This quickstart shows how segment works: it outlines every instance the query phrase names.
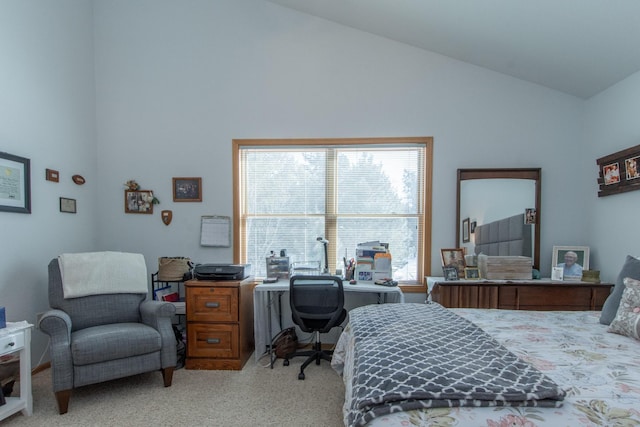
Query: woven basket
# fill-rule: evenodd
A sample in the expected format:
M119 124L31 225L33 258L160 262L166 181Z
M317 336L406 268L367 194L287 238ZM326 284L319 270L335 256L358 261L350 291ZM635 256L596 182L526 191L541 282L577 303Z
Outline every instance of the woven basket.
M158 260L158 281L182 281L185 273L189 272L191 265L190 259L186 257L160 257Z

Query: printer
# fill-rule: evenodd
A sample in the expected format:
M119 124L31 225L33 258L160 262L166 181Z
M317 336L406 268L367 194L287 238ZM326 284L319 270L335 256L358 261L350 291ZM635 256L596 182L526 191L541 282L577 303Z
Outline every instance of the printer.
M243 280L251 275L251 264L197 264L194 268L194 277L199 280L213 280L217 281L230 280Z

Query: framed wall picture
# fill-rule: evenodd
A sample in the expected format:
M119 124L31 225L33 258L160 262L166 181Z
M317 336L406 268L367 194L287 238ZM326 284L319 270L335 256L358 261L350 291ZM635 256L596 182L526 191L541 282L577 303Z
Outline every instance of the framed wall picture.
M202 178L198 177L173 177L173 202L202 202Z
M462 239L463 243L467 243L470 242L470 220L469 218L465 218L462 222Z
M464 277L464 269L466 266L464 255L464 249L460 248L450 248L446 249L441 249L441 256L443 269L446 268L455 268L457 273L457 277Z
M556 271L556 277L566 281L580 281L582 278L582 270L589 270L589 246L553 246L552 271ZM560 275L560 269L562 269L562 274Z
M76 213L76 199L73 199L61 197L59 198L60 208L60 212L72 213Z
M125 213L149 214L153 214L153 192L146 190L125 190Z
M598 182L599 186L598 196L601 197L640 189L640 144L611 154L600 158L596 160L599 170Z
M20 213L31 213L30 170L30 160L26 158L21 157L2 152L0 152L0 211L4 211Z

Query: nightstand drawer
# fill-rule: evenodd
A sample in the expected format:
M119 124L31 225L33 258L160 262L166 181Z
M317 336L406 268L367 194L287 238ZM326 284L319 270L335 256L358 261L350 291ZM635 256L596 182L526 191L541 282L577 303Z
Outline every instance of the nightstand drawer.
M238 315L238 293L237 288L213 287L197 287L189 290L186 304L187 316L190 322L237 322L239 318Z
M24 341L24 332L20 332L0 337L0 355L5 355L3 354L14 352L18 350L23 348L25 344Z
M188 345L187 353L188 357L228 358L236 358L239 356L238 343L238 333L239 329L237 325L225 324L190 324L188 328L187 347Z

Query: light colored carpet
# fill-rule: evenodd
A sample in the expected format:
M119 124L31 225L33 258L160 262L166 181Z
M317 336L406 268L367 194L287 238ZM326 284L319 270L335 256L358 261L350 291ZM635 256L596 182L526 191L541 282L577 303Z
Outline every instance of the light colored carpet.
M256 364L252 356L241 371L213 371L180 369L174 372L172 387L164 388L160 371L75 389L70 400L68 414L59 415L54 395L51 388L51 373L48 369L33 376L33 414L30 418L18 413L1 422L1 426L168 426L177 425L200 426L314 426L342 427L342 405L344 398L344 386L341 378L324 360L319 367L313 363L305 369L306 380L297 380L299 369L304 357L293 358L289 367L283 367L281 358L277 360L273 369ZM263 358L260 363L267 366L269 359ZM19 388L17 383L13 395L18 394Z

